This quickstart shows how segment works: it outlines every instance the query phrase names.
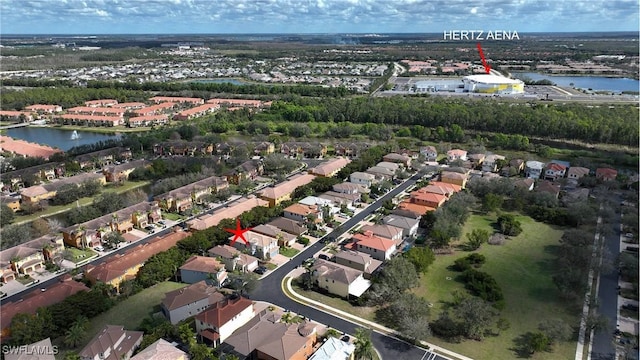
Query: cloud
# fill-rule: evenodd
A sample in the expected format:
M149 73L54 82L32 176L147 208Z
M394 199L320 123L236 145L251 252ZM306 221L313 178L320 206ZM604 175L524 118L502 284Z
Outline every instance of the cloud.
M521 32L540 31L632 31L638 28L638 8L636 0L595 0L585 1L531 0L239 0L72 0L59 1L38 0L0 0L0 32L5 33L108 33L116 30L132 33L162 33L183 32L208 33L241 32L268 33L288 31L293 32L439 32L444 30L472 28L487 29L509 29Z

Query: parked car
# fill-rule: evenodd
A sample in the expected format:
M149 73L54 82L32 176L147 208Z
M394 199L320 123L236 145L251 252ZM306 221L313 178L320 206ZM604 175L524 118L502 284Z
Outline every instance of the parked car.
M318 258L323 260L330 261L331 259L331 257L325 254L320 254L318 257Z
M100 252L104 251L104 250L103 246L97 245L99 246L95 246L94 249L95 251L99 251Z
M259 266L252 272L255 272L257 274L262 275L266 273L268 269L264 266Z

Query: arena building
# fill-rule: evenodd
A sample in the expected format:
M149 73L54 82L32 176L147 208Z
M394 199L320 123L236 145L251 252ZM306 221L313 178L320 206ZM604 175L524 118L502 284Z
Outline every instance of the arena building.
M494 94L520 94L524 92L524 82L520 80L508 78L491 74L484 74L480 75L472 75L463 77L464 91L468 92Z

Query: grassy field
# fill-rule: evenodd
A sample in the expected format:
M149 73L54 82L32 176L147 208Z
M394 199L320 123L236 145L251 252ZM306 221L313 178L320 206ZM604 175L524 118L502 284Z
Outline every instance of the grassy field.
M450 343L434 337L427 340L433 343L476 359L509 360L516 358L514 339L527 332L536 330L539 323L546 319L558 318L563 319L572 326L578 327L578 314L570 314L558 298L558 293L551 278L553 255L550 250L557 245L563 231L523 216L516 216L522 223L523 233L500 246L484 244L478 252L486 256L487 260L480 270L491 274L502 288L506 305L500 316L506 318L510 323L510 328L498 336L488 337L481 342L468 340L461 343ZM438 255L426 275L421 278L421 286L414 291L435 305L432 309L432 318L437 318L445 303L453 300L452 292L457 291L466 292L463 285L455 279L459 273L447 269L455 259L465 256L470 253L458 250L452 255ZM535 354L531 359L563 359L574 358L576 343L572 341L556 345L553 352ZM477 228L493 231L492 224L497 216L472 215L465 225L462 234L466 234Z
M78 206L86 206L93 203L94 197L84 197L75 202L64 205L48 206L45 210L29 215L20 215L15 218L14 224L19 224L32 221L36 219L66 212L71 209ZM148 185L151 181L126 181L122 186L114 187L109 186L104 188L103 192L114 192L119 194Z
M106 312L92 319L83 343L77 350L81 350L105 325L123 325L126 330L135 330L139 325L143 319L152 313L159 311L159 306L163 299L165 293L186 286L186 284L167 281L146 289L135 295L121 302Z

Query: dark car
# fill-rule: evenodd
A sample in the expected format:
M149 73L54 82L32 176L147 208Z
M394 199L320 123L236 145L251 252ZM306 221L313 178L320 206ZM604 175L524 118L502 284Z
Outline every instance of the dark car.
M331 257L325 254L320 254L318 257L318 258L323 260L330 261L331 259Z
M253 271L256 273L261 275L266 273L268 269L264 266L259 266Z

